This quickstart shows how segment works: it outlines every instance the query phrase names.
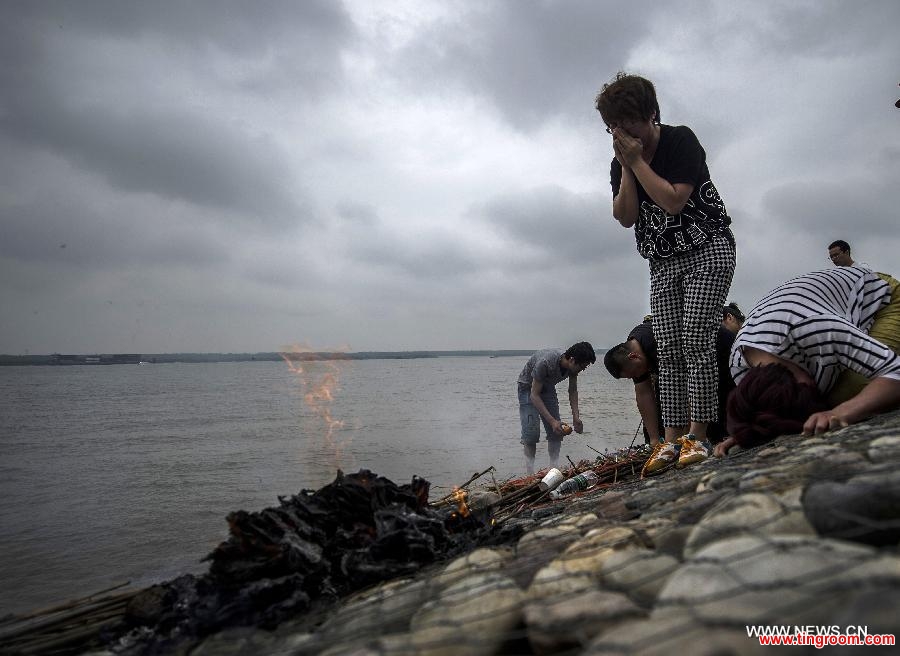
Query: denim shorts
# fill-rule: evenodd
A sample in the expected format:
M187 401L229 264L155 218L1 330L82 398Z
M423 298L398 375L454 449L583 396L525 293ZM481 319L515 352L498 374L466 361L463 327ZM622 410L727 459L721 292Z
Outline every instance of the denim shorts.
M540 432L539 423L543 423L546 437L548 441L553 440L558 441L562 439L554 434L549 424L540 414L537 408L530 401L530 387L518 385L517 389L519 404L521 428L521 435L520 444L535 444L539 442ZM542 390L541 398L547 409L554 418L559 419L560 415L558 398L554 387Z

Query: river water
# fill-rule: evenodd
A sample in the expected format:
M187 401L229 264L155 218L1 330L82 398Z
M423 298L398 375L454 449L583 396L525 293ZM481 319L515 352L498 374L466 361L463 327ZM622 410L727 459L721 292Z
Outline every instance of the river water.
M523 473L515 383L525 357L445 357L404 360L356 360L304 363L301 368L273 362L0 368L0 617L88 594L125 581L144 586L185 573L206 571L200 560L227 536L226 514L239 509L251 511L277 504L277 497L330 483L339 467L348 473L364 467L402 484L418 474L432 482L431 498L437 498L493 464L498 482ZM639 421L631 382L613 380L598 362L579 376L579 398L586 434L565 439L561 453L575 461L631 444ZM570 417L565 382L558 387L564 420ZM547 466L546 445L540 442L536 466Z

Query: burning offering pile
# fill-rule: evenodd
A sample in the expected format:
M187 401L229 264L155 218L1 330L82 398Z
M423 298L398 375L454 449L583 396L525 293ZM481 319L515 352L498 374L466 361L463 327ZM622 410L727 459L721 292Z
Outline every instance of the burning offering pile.
M353 474L338 473L334 481L315 492L306 490L290 497L279 497L280 505L257 512L236 511L227 516L230 536L205 558L212 563L206 576L187 575L140 592L127 607L126 620L134 628L126 639L134 653L167 652L177 644L199 638L225 627L245 625L268 628L311 608L316 601L336 601L348 593L380 581L414 573L426 564L449 558L498 539L488 512L462 514L455 508L438 509L428 505L429 481L414 476L410 484L398 485L365 469Z

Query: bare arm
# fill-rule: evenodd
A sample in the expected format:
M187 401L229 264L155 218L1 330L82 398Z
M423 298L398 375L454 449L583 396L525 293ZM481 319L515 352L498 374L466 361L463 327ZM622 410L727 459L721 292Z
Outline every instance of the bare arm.
M613 133L613 144L616 157L623 166L623 186L625 182L625 168L629 170L656 204L670 214L675 215L680 214L694 189L693 185L685 183L672 183L657 174L643 158L641 141L636 139L618 127ZM615 213L614 205L614 216L621 221Z
M630 168L623 166L619 192L613 199L613 216L623 227L628 228L632 227L637 221L639 209L639 205L637 191L635 184L634 176Z
M578 404L577 375L578 374L569 376L569 385L568 389L570 405L572 411L573 421L573 429L579 434L583 432L583 423L580 419L580 414Z
M693 185L682 183L672 184L654 172L648 163L641 159L632 169L635 177L639 180L644 189L654 202L668 213L674 215L680 214L694 189Z
M541 393L543 386L541 382L533 379L530 394L530 399L533 404L538 410L542 417L546 420L553 430L554 434L561 437L563 433L560 421L551 415L541 398Z
M856 396L840 404L831 410L817 413L810 416L805 423L803 429L804 434L822 433L830 429L842 427L859 422L877 413L891 410L900 406L900 380L883 377L874 379Z
M650 379L635 384L635 394L636 404L644 424L652 443L656 442L661 434L661 428L658 423L658 416L656 399Z

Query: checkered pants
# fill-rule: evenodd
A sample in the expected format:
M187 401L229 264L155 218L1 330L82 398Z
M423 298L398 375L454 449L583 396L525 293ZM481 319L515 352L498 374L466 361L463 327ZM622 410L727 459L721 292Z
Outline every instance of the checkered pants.
M722 234L699 250L666 260L650 263L651 285L651 309L653 316L653 330L658 349L660 401L664 427L686 426L691 420L702 423L718 421L718 369L716 353L716 338L721 319L722 308L727 298L735 268L736 256L734 247L728 238Z

